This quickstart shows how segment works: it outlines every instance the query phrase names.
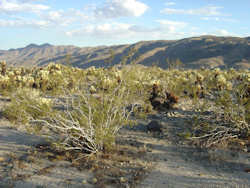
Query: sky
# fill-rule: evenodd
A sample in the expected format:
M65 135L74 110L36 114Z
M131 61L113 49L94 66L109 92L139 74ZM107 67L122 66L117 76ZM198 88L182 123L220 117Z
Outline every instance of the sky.
M74 45L82 47L91 46L127 44L148 40L171 40L204 35L229 36L245 37L250 35L250 1L248 0L146 0L0 0L0 50L6 50L12 48L18 48L26 46L31 43L40 44L49 43L53 45Z

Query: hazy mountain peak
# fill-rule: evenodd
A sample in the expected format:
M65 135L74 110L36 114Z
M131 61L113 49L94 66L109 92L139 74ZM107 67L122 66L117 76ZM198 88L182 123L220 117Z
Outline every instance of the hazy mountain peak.
M23 48L37 48L39 45L32 43L30 44Z
M51 47L54 46L48 43L43 43L45 44L40 45L40 47Z
M52 45L48 43L46 43L39 45L32 43L28 45L24 48L40 48L51 47Z

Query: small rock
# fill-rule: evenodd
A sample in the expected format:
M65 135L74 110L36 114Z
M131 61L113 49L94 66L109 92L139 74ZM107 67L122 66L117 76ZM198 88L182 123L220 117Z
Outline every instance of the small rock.
M66 178L65 183L70 184L72 183L72 179L67 179Z
M148 116L152 119L157 119L161 118L161 115L157 114L153 114Z
M148 131L153 132L162 132L162 129L163 127L158 121L154 120L150 122L147 126Z
M246 148L241 149L245 152L248 152L248 149Z
M249 146L246 148L247 152L250 152L250 146Z
M213 113L210 111L205 111L201 114L204 115L211 115Z
M177 117L180 115L179 113L175 111L174 113L173 111L174 116Z
M9 163L5 161L0 163L2 164L1 165L6 167L7 165L8 167Z
M247 168L243 170L247 173L250 173L250 168Z
M11 163L10 162L7 166L7 168L13 168L13 164Z
M54 154L50 152L46 152L45 155L48 157L54 157L55 155Z

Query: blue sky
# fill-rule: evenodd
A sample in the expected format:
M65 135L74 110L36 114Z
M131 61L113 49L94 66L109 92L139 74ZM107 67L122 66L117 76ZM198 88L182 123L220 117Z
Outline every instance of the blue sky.
M248 0L148 0L47 0L0 0L0 49L18 48L23 47L31 43L41 44L46 43L50 43L54 45L64 45L91 46L131 43L143 40L159 40L157 39L169 40L202 35L233 36L245 37L250 35L250 1Z

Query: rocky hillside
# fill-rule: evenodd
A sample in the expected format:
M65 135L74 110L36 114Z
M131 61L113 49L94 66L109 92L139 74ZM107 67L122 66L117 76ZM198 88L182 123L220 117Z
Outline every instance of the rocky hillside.
M82 48L74 46L55 46L48 44L39 45L31 44L23 48L6 50L0 50L0 60L6 60L9 66L42 66L52 62L67 64L68 63L78 67L85 68L91 66L99 67L117 64L121 62L131 63L131 61L149 66L156 65L166 68L167 66L166 60L167 58L174 63L178 58L183 64L185 68L196 68L205 67L212 68L216 67L227 68L233 67L238 68L250 68L250 37L246 38L228 37L202 36L201 37L197 37L168 41L164 40L154 41L144 41L129 45L104 46L92 47L86 47Z

